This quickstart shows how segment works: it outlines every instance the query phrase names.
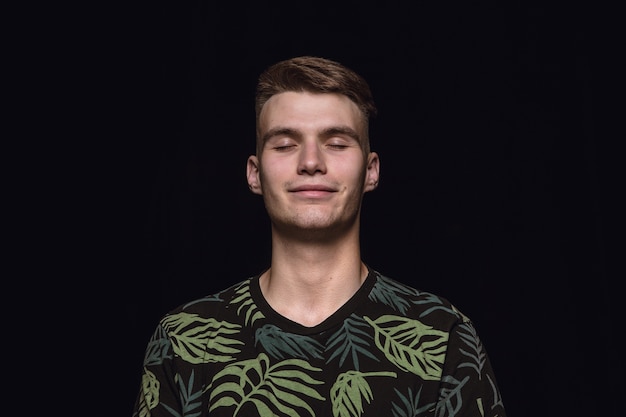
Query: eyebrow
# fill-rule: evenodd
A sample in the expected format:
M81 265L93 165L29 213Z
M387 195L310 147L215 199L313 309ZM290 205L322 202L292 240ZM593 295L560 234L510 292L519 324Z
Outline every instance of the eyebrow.
M334 126L323 129L319 135L327 137L337 135L345 135L355 140L360 143L361 142L361 138L355 130L347 126ZM262 143L266 143L271 138L277 136L288 136L299 137L303 135L299 130L286 127L282 127L278 126L267 131L262 137Z
M291 128L283 127L279 126L271 129L266 132L262 137L262 143L266 143L270 138L277 136L300 136L300 133L296 130Z

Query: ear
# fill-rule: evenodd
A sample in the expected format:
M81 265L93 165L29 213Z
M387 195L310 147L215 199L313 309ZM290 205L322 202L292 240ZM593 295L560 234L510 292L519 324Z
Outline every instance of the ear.
M379 182L380 166L379 156L374 152L370 152L368 156L367 166L366 171L365 184L364 191L367 192L372 191L377 188Z
M247 161L246 172L247 180L249 188L253 193L258 194L262 194L262 190L261 183L259 175L259 163L258 158L254 155L249 156Z

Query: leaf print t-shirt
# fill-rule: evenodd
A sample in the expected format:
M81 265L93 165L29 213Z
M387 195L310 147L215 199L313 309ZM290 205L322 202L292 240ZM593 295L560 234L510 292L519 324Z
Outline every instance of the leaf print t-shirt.
M354 296L332 315L317 326L305 327L282 316L272 309L262 296L257 275L220 292L180 306L167 314L161 319L146 349L141 385L132 417L165 416L242 416L326 416L341 417L382 416L506 416L496 380L487 354L471 321L445 299L413 288L370 269L366 280Z

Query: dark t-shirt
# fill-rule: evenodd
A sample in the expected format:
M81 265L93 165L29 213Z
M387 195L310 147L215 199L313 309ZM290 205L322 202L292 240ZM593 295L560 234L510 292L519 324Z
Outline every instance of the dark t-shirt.
M496 381L486 352L471 321L446 300L430 293L420 291L370 270L365 282L353 297L331 316L317 326L305 327L282 316L272 309L261 294L257 275L225 290L178 307L162 318L146 349L141 387L132 417L159 416L292 416L375 417L426 416L506 416Z

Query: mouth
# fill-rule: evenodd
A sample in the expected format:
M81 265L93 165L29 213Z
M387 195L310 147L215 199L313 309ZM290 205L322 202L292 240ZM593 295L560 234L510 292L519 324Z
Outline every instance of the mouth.
M327 186L321 185L301 185L288 190L292 193L299 196L310 198L317 198L326 197L335 192L333 188Z
M315 192L313 191L328 192L332 192L335 190L332 188L327 186L321 185L302 185L300 186L294 187L289 190L292 192L306 192L310 191Z

